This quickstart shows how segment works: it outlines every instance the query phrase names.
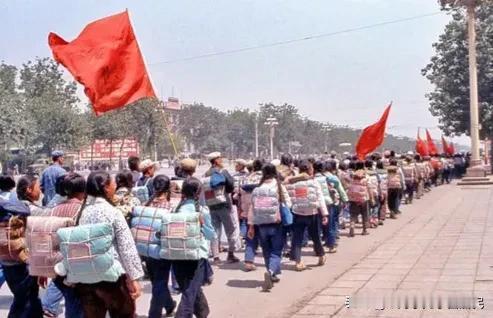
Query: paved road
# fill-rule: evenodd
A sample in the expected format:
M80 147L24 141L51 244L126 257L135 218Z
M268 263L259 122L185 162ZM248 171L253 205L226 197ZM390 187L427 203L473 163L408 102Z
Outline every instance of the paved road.
M493 317L493 270L488 266L493 265L493 192L492 188L461 188L454 185L438 187L411 206L404 206L402 216L396 220L387 220L385 226L371 231L369 236L347 237L347 233L343 231L338 253L329 255L327 264L323 267L313 267L302 273L295 272L290 262L284 260L282 280L270 293L263 293L260 288L263 276L262 261L259 254L256 261L259 267L257 271L248 273L242 272L239 265L220 265L216 272L214 284L205 290L212 311L211 317L353 317ZM401 296L403 309L405 296L417 295L417 305L421 306L422 296L433 297L437 308L436 298L443 296L442 307L447 307L446 297L460 292L462 296L483 297L485 309L467 310L447 310L389 309L382 311L362 309L364 296L373 295L381 305L383 296L393 293ZM145 295L138 300L138 312L142 317L146 315L149 301L150 283L144 282ZM11 298L5 285L0 291L0 316L5 315ZM317 264L310 247L303 250L306 264ZM350 310L345 307L346 296L350 296ZM413 307L414 301L411 297L408 306ZM390 308L390 295L386 303Z

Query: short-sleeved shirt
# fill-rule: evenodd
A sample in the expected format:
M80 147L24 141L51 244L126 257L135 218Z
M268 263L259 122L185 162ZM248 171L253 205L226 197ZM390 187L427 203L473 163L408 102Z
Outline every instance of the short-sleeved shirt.
M66 171L58 164L56 163L52 165L43 171L41 178L40 183L43 194L43 205L47 205L56 194L55 187L56 181L58 177L66 174Z

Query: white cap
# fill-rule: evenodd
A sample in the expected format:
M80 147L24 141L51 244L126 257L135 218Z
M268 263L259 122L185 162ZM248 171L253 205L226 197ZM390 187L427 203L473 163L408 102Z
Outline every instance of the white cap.
M278 159L275 159L271 161L271 165L272 164L275 166L279 166L281 163L282 162Z
M209 154L208 153L207 158L210 161L223 157L221 156L223 155L219 152L213 152Z
M153 162L153 161L149 159L145 159L140 163L139 168L140 171L143 171L153 166L157 168L159 167L159 163L157 162Z
M243 159L239 158L240 159L236 159L235 162L237 164L239 164L245 167L246 165L247 167L247 161Z

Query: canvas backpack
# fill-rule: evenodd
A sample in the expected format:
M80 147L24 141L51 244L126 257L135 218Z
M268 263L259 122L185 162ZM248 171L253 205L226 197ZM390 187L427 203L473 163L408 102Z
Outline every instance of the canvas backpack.
M0 262L5 263L25 263L28 259L28 251L25 242L25 224L26 218L30 213L29 207L19 201L14 201L0 200Z
M153 178L149 178L145 183L144 185L140 186L136 186L132 188L132 194L139 199L139 201L143 204L144 204L148 201L150 197L149 190L147 186L148 184L152 179Z
M207 177L202 180L203 186L203 191L206 205L209 207L212 207L223 204L228 202L227 199L225 189L225 177L219 172L214 170L211 175Z

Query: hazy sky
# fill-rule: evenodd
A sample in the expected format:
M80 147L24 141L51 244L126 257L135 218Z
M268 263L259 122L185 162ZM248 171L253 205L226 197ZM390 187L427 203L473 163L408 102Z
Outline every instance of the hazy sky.
M259 0L253 1L227 0L95 1L58 0L42 1L0 0L0 60L17 65L37 56L51 56L47 43L48 32L54 31L67 40L73 39L89 21L128 9L156 91L167 98L173 92L185 102L200 102L223 109L254 107L263 102L288 103L298 106L302 114L317 120L362 127L376 120L388 102L393 101L394 107L389 119L389 133L415 137L417 127L435 127L438 121L429 114L425 93L432 88L419 72L428 62L433 53L432 44L437 39L449 17L443 14L410 21L279 46L238 53L170 63L158 63L199 55L299 38L306 36L327 33L431 13L440 11L436 0L288 0ZM439 138L439 130L433 129L434 138Z

